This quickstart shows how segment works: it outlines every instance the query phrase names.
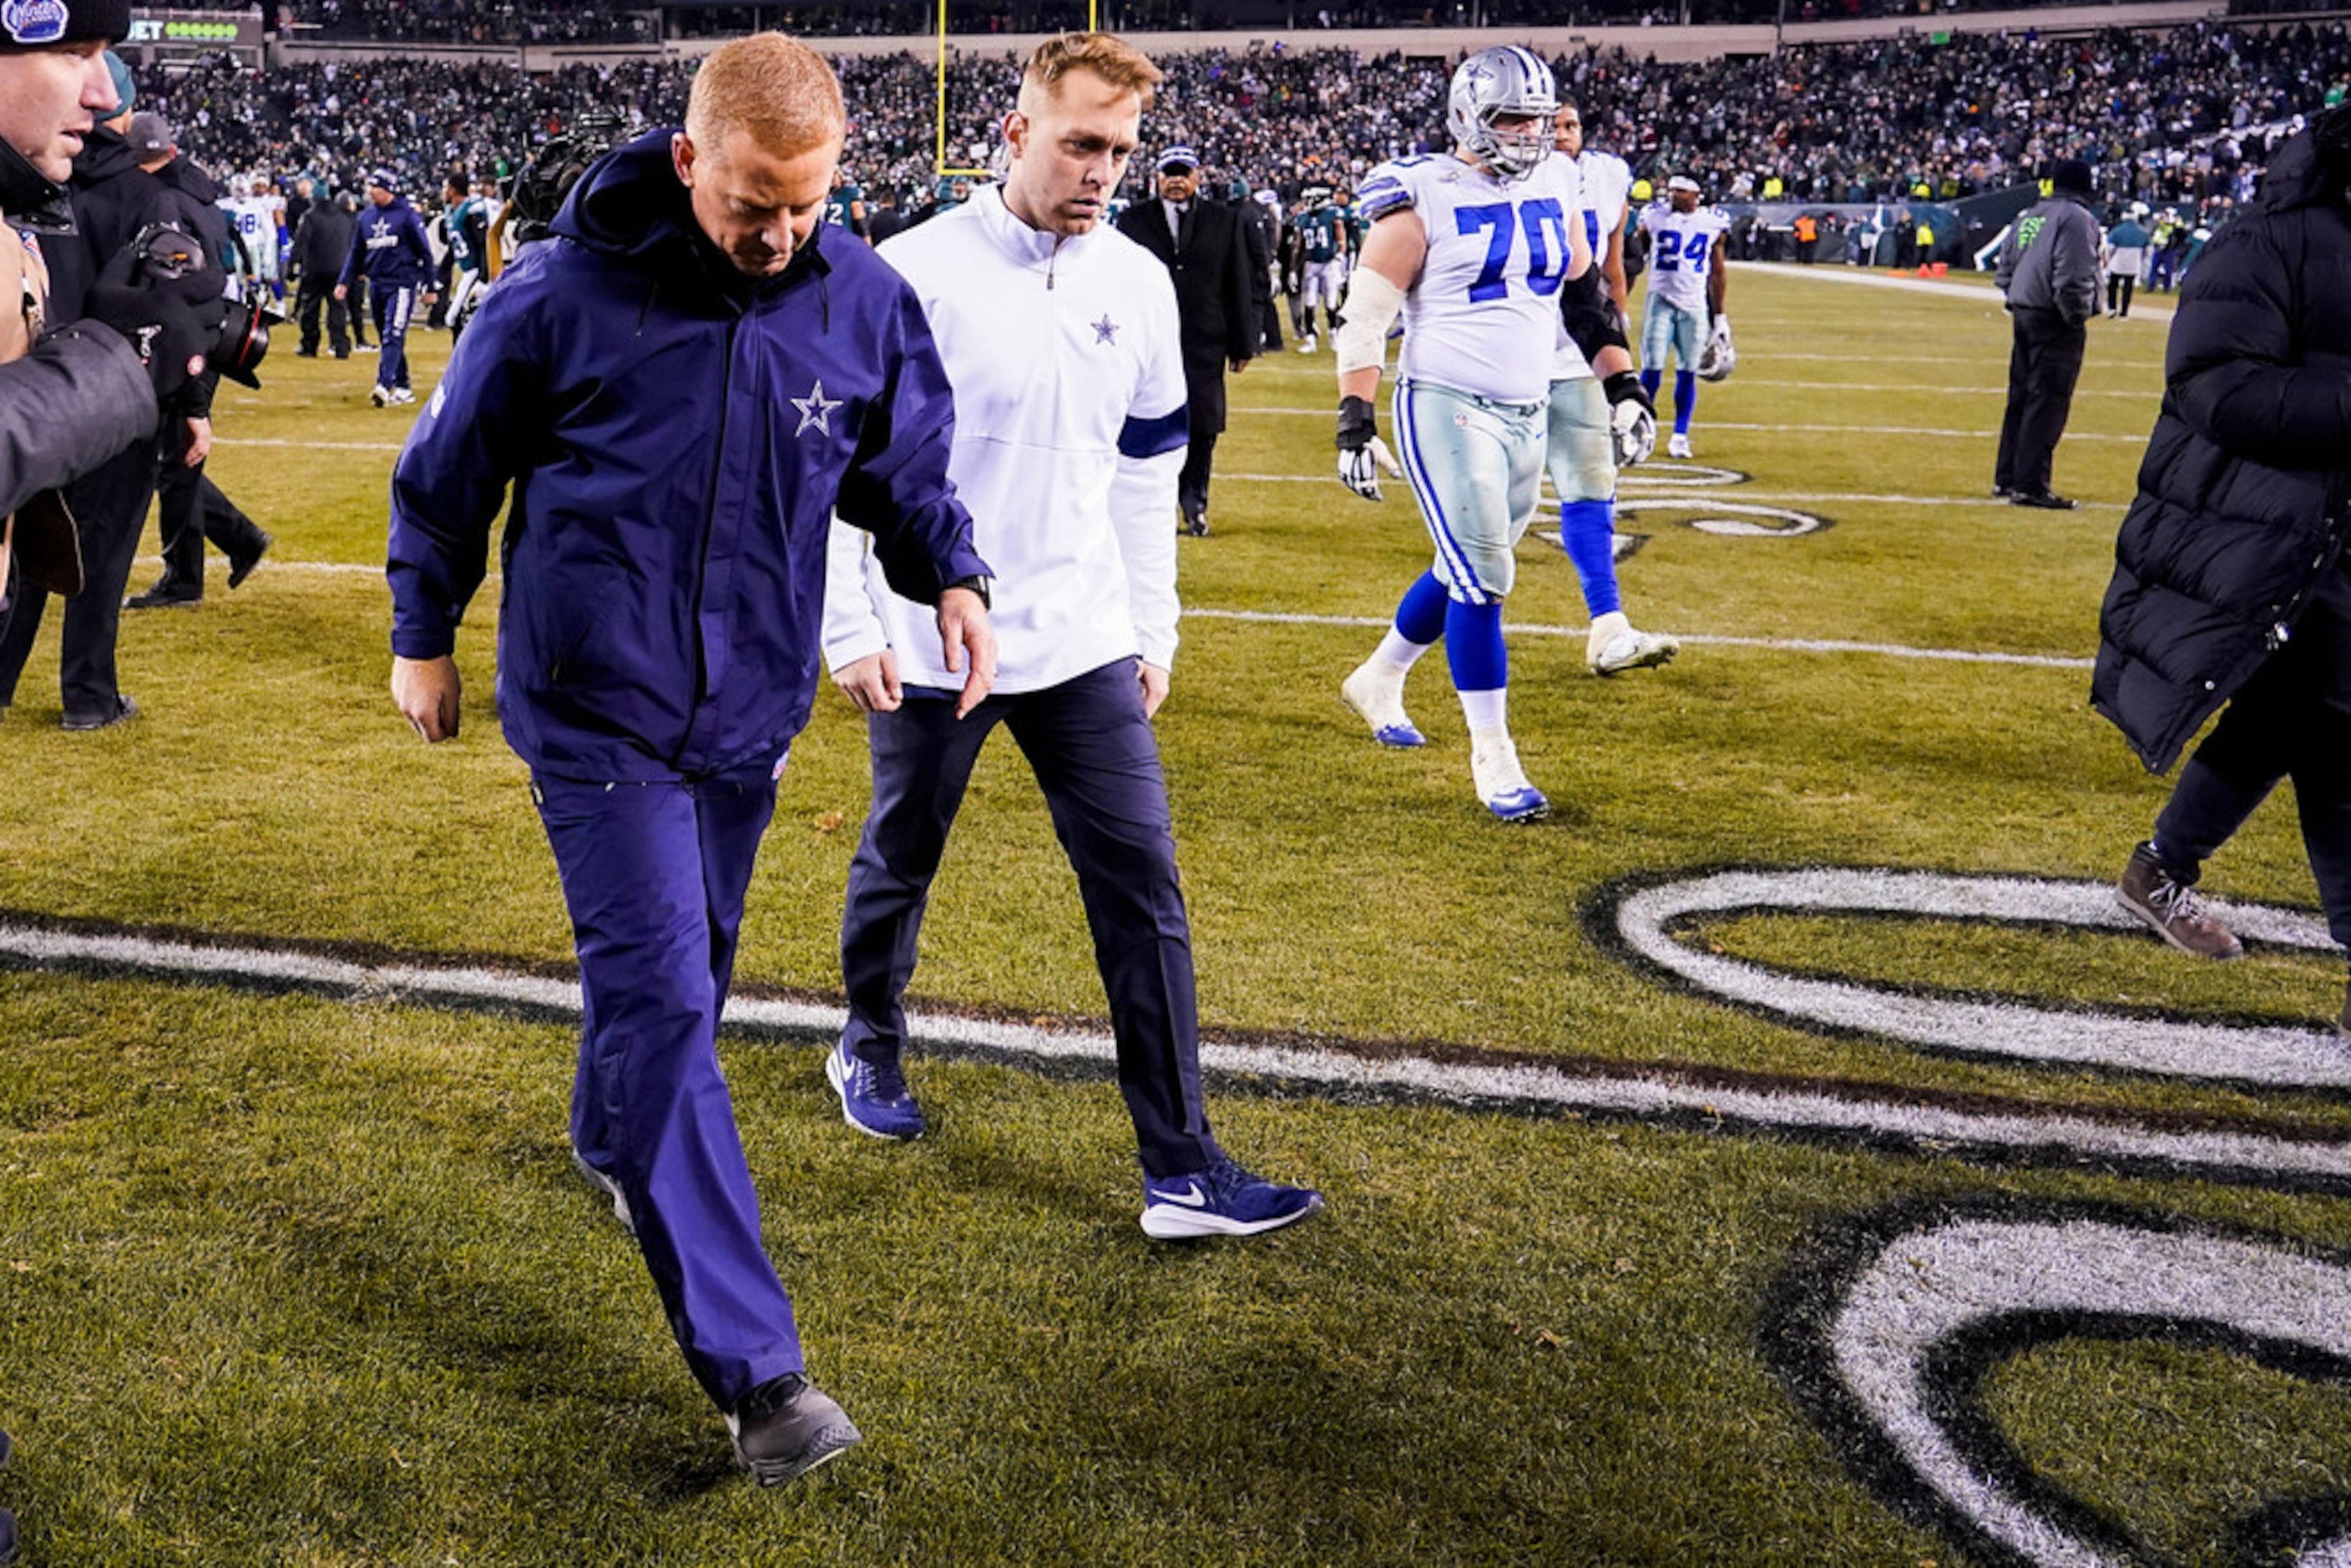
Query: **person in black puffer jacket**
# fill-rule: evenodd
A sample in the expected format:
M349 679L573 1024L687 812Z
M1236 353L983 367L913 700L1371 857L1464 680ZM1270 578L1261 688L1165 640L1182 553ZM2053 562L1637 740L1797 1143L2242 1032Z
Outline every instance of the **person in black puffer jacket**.
M2176 946L2211 957L2237 957L2242 946L2193 894L2201 868L2283 778L2294 781L2308 855L2333 938L2351 948L2351 569L2343 551L2351 486L2351 104L2326 111L2274 155L2256 203L2211 241L2181 295L2167 352L2167 392L2117 545L2117 566L2104 602L2092 705L2117 726L2150 771L2165 772L2206 720L2225 704L2226 712L2185 767L2148 841L2135 850L2116 899ZM2337 1030L2351 1042L2351 994Z

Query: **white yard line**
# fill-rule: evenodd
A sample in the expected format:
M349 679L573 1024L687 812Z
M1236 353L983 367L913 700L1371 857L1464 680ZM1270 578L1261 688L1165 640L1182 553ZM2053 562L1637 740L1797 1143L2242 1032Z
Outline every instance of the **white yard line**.
M1976 496L1926 496L1891 493L1761 491L1656 476L1634 469L1619 476L1627 498L1635 498L1651 507L1682 503L1694 509L1729 501L1776 504L1845 504L1936 507L1982 507L2010 510L2008 502L1987 494ZM1274 484L1305 483L1329 486L1336 497L1339 482L1330 474L1278 474L1241 472L1216 474L1217 482ZM2083 502L2079 509L2126 510L2126 502ZM2049 521L2044 515L2035 521Z
M2088 669L2094 663L2088 658L1802 638L1768 638L1689 633L1679 635L1684 644L1751 648L1792 653L1828 654L1862 654L1925 661L2015 665L2059 669ZM1385 628L1388 617L1253 611L1190 605L1182 612L1185 619L1352 628ZM280 559L273 555L266 570L274 573L382 577L383 567L372 564ZM1542 623L1507 623L1505 632L1520 637L1584 637L1589 628ZM160 558L142 558L147 564L160 564Z
M1770 423L1722 422L1708 419L1698 423L1698 434L1708 430L1753 431L1789 434L1851 435L1884 435L1998 441L1998 428L1963 428L1775 423ZM2087 441L2121 442L2143 446L2147 439L2147 434L2112 434L2082 432L2069 428L2064 438L2066 442ZM1329 420L1336 417L1333 409L1311 407L1278 407L1239 411L1251 413L1288 416L1310 416Z
M2351 1189L2351 1144L2273 1137L2256 1131L2185 1130L2067 1115L1984 1112L1929 1103L1845 1097L1823 1091L1695 1084L1664 1073L1525 1062L1449 1062L1417 1057L1373 1057L1328 1049L1203 1041L1199 1059L1207 1071L1347 1102L1445 1103L1464 1108L1600 1115L1675 1125L1813 1136L1874 1145L1891 1140L1942 1155L2137 1164L2185 1174ZM473 967L367 964L256 946L200 946L132 936L55 931L0 923L0 952L22 963L309 991L371 1004L407 1001L493 1011L521 1009L573 1019L580 1010L577 982ZM1108 1034L920 1012L908 1016L908 1036L928 1053L1105 1075L1114 1071L1115 1044ZM726 1009L728 1023L821 1044L837 1040L845 1014L832 1004L736 998Z
M1924 661L2014 665L2054 669L2081 670L2092 667L2091 658L1986 651L1924 648L1896 644L1815 639L1782 639L1698 634L1677 634L1684 644L1754 648L1783 652L1830 654L1863 654ZM1191 607L1184 612L1186 618L1264 623L1382 629L1391 622L1385 616L1348 616ZM1505 632L1513 636L1583 638L1589 627L1513 622L1505 624Z

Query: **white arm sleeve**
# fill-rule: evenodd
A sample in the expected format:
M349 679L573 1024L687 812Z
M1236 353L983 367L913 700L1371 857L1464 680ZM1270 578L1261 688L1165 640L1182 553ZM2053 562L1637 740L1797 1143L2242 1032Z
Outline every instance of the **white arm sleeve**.
M1338 373L1343 376L1361 369L1384 367L1387 335L1405 304L1405 291L1373 267L1358 267L1350 277L1343 320L1333 338Z

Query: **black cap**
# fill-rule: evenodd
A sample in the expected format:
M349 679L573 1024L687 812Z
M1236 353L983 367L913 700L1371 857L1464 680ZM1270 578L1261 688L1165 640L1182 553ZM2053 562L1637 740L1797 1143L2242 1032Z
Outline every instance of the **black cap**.
M111 44L121 40L130 33L131 0L0 0L0 52L16 52L72 43L97 41Z
M172 152L176 144L175 131L164 115L152 110L141 110L131 116L126 133L126 139L133 154L141 160Z
M2059 162L2055 166L2051 178L2053 191L2064 192L2086 197L2093 193L2093 177L2090 166L2081 160L2069 159Z

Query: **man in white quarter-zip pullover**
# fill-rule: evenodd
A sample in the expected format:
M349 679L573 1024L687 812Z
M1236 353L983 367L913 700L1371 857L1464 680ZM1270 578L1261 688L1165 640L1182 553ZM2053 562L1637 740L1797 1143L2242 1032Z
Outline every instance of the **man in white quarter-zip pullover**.
M1145 1189L1142 1228L1155 1239L1258 1234L1301 1219L1322 1207L1318 1193L1259 1179L1226 1155L1210 1132L1198 1078L1194 963L1152 716L1165 699L1177 636L1175 535L1166 526L1186 444L1186 398L1176 304L1167 270L1104 220L1160 72L1128 44L1102 33L1051 38L1033 53L1003 132L1011 158L1006 181L884 245L880 254L914 286L955 392L956 421L949 470L998 577L990 588L999 660L993 695L958 720L952 680L922 634L928 612L892 592L861 533L837 525L827 580L824 651L836 685L869 716L874 803L850 873L842 939L848 1025L826 1068L851 1125L883 1139L915 1138L927 1125L903 1077L904 992L914 968L920 920L952 823L984 739L1001 722L1029 759L1080 884L1113 1024L1119 1082L1137 1132Z

